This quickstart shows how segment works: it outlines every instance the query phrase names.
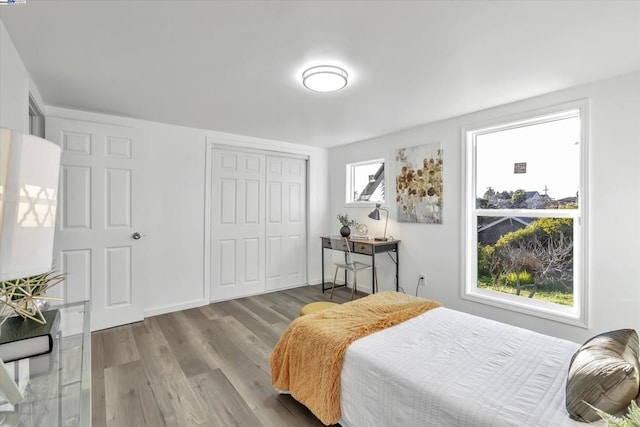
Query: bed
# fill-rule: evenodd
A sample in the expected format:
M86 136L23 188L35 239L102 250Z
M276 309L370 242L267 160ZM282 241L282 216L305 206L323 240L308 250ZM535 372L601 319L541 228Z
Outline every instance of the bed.
M282 392L290 392L294 398L304 404L325 424L339 423L344 427L385 426L558 426L586 426L570 418L565 407L565 390L568 370L573 356L580 348L579 344L467 314L433 304L415 316L370 331L346 344L341 364L334 379L329 373L336 361L326 362L334 356L328 345L309 340L317 335L330 340L334 332L323 328L347 321L358 324L348 306L373 298L384 305L388 299L415 300L402 294L380 293L318 313L314 313L295 320L275 348L271 361L273 385ZM332 397L337 399L338 412L326 411ZM296 374L295 363L301 367Z
M342 418L339 423L344 427L369 426L539 426L576 426L585 424L570 419L565 408L565 388L567 372L571 357L580 345L441 307L427 312L417 317L354 342L346 352L340 382Z

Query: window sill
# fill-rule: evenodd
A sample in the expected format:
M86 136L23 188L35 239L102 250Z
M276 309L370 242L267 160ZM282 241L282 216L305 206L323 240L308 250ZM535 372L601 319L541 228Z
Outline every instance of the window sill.
M467 289L462 292L461 298L467 300L527 315L541 318L571 325L583 328L588 328L587 320L585 315L580 313L577 307L569 307L537 300L533 300L525 297L506 294L498 292L480 289L467 290Z
M388 209L388 208L385 202L346 202L344 206L346 208L375 208L377 204L380 204L382 208Z

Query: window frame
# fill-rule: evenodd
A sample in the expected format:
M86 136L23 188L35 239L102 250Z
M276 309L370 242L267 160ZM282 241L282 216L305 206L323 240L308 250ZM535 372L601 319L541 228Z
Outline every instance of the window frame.
M376 159L354 162L346 164L345 185L346 183L345 192L345 206L349 207L362 206L374 206L377 204L386 205L387 200L386 191L383 195L383 200L379 201L359 201L353 200L355 175L354 168L358 166L363 166L371 164L382 163L384 167L382 183L386 188L387 182L387 163L385 158L378 158Z
M461 295L463 299L493 306L512 311L585 328L588 328L588 286L586 262L587 258L587 235L588 177L589 101L586 99L477 123L461 129L462 148L464 155L462 204L464 209L462 217L462 257L463 261ZM476 207L476 136L494 132L528 126L570 117L577 114L580 120L579 173L579 191L580 199L576 210L552 209L481 209ZM478 240L477 219L481 216L495 216L572 218L574 226L574 269L573 308L532 299L484 289L477 287L477 244Z

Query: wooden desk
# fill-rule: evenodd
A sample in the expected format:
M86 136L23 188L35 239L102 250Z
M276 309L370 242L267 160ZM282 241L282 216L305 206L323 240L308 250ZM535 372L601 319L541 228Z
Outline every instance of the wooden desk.
M351 253L370 256L372 260L371 264L375 270L376 266L376 254L383 253L395 253L395 259L391 257L395 264L396 270L396 291L399 291L399 259L398 244L400 240L381 241L352 239L347 239ZM322 243L322 293L331 288L325 286L325 277L324 273L325 259L325 249L332 250L330 237L321 237ZM375 293L375 274L372 274L372 293ZM347 252L346 246L342 251Z

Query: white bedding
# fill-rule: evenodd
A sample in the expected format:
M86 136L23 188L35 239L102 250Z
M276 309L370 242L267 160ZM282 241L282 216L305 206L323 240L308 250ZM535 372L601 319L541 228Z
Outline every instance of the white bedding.
M345 427L392 426L412 427L439 426L554 426L586 426L569 418L565 408L564 394L567 371L572 355L581 345L444 308L437 308L417 317L354 342L347 350L341 374L341 425Z

